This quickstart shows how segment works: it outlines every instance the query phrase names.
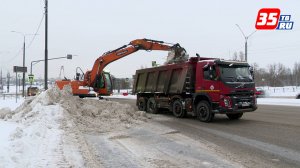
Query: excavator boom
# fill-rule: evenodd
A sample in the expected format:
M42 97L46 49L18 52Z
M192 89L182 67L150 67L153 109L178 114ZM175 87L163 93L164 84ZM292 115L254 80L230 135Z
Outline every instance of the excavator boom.
M105 80L111 80L103 75L103 71L106 66L111 63L115 61L133 53L139 50L145 50L149 51L154 50L173 51L176 57L182 57L183 54L185 54L185 49L178 44L171 44L160 41L148 39L137 39L132 41L128 44L111 51L106 52L101 56L95 60L92 70L88 71L84 74L84 81L70 81L69 83L72 85L73 93L79 93L84 92L78 90L80 86L86 86L91 87L99 94L107 94L109 92L105 86L100 86L99 82L109 82ZM61 88L68 82L62 81L56 81L57 85Z

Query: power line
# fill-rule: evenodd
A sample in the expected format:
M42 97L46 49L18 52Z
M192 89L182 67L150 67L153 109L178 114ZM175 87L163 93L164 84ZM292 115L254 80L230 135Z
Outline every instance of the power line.
M35 33L27 48L27 49L30 48L30 47L35 39L36 36L39 31L40 28L43 20L44 20L44 16L45 16L43 13L42 18Z
M38 33L42 23L43 19L44 21L44 16L45 16L43 13L42 18L37 28L36 32L31 40L29 44L26 48L28 49L32 44L35 39L35 38ZM22 50L22 48L20 48L16 55L9 60L7 61L6 65L11 63L13 61L18 57Z
M18 57L21 52L23 48L20 48L16 55L7 62L7 64L11 63L16 57L17 59L17 55Z
M262 51L271 50L282 49L291 48L295 48L295 47L299 48L297 42L293 43L295 44L287 45L280 46L268 48L263 48L251 50L248 51L252 52L255 51L253 52Z

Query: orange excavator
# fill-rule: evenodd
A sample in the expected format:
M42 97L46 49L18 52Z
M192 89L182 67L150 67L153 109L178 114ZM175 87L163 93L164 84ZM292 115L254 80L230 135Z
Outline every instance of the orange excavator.
M177 58L184 57L186 53L185 49L181 47L178 43L174 44L166 43L162 41L153 40L149 39L137 39L132 41L128 44L111 51L108 51L98 58L96 60L93 66L92 70L88 71L85 74L79 67L76 70L76 75L75 80L67 80L69 79L55 81L57 85L61 90L66 85L71 85L73 94L82 98L85 97L108 95L112 95L112 79L109 73L104 71L105 67L112 62L122 58L135 52L139 50L144 50L148 51L155 50L171 51L174 55L173 57ZM90 93L92 87L95 94ZM81 73L77 71L81 70Z

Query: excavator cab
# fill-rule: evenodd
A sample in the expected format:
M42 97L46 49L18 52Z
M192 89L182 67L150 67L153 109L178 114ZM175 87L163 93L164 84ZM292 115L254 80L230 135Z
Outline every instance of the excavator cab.
M110 73L105 71L99 75L96 80L94 90L99 93L97 94L104 95L111 95L113 91L112 83L112 79Z

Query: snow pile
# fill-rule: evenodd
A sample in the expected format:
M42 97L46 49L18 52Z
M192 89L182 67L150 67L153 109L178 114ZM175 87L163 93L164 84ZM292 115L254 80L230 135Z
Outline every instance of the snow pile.
M69 113L73 118L79 129L84 132L106 132L111 131L120 130L131 127L132 125L140 123L142 121L146 121L147 117L145 112L139 111L134 112L134 109L130 105L117 103L118 102L106 101L102 101L87 99L78 99L76 103L71 100L64 100L62 105Z
M121 104L117 102L107 101L103 100L101 101L93 99L81 99L76 96L72 96L71 87L67 86L61 91L54 87L51 92L47 92L46 98L42 100L47 104L58 103L62 105L62 106L68 113L73 119L74 123L76 124L80 131L85 132L105 132L124 129L129 127L142 121L146 121L147 117L145 112L141 111L136 111L129 105L125 104Z
M11 108L3 108L1 109L0 110L0 119L5 119L8 115L12 113L13 112L9 109Z
M50 89L34 98L26 99L23 104L14 111L7 109L0 109L0 119L4 119L8 122L16 123L19 125L9 134L8 143L2 149L0 144L0 168L3 167L98 167L99 164L93 153L91 148L86 142L82 132L88 133L91 132L105 132L123 129L147 120L145 112L134 112L133 108L128 105L122 105L115 102L86 99L82 99L72 96L70 85L61 91L56 87Z
M7 145L0 150L0 160L1 164L0 167L72 167L76 166L81 167L96 167L95 161L94 163L92 157L86 157L85 151L90 151L78 130L76 133L76 128L71 120L66 120L64 110L60 104L54 104L51 98L47 92L46 92L33 99L26 100L21 106L11 113L7 113L3 118L12 123L16 123L19 125L10 133ZM1 114L6 113L1 110Z

